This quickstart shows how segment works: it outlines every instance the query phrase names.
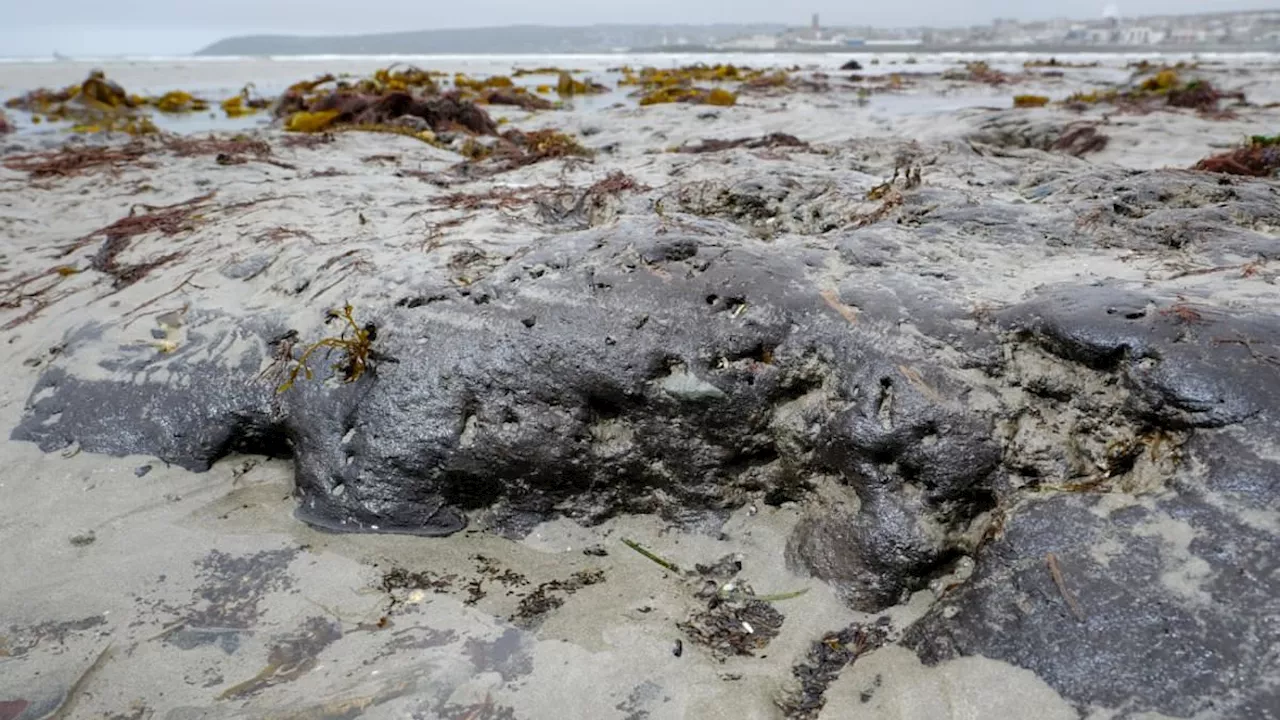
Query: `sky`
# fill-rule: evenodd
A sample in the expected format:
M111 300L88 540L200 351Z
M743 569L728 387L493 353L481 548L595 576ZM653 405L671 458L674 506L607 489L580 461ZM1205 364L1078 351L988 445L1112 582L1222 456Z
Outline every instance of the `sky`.
M0 56L47 56L56 51L66 55L145 55L186 54L226 36L263 33L294 34L343 34L516 24L579 25L598 23L655 23L770 22L805 25L811 13L820 12L824 25L947 26L982 24L996 17L1039 19L1066 14L1076 17L1101 16L1106 5L1117 5L1122 15L1205 12L1280 7L1278 0L1087 0L1070 4L1028 0L907 0L893 3L840 0L807 0L780 3L776 0L647 0L640 2L589 0L471 0L443 3L426 0L376 0L359 4L344 0L131 0L125 3L96 0L0 0Z

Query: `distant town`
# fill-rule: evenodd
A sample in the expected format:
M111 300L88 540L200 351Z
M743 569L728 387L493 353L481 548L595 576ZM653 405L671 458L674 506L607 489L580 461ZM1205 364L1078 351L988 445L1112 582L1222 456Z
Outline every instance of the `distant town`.
M1273 46L1280 49L1280 10L1127 18L1121 16L1116 6L1111 6L1096 20L1062 19L1034 22L1022 22L1012 19L996 19L985 25L947 29L923 28L886 29L870 27L825 27L817 14L813 15L810 25L802 29L789 29L776 34L760 34L737 37L711 45L717 50L781 50L873 48L879 46L925 46L931 49L944 49L949 46L976 47L988 46L1028 48L1050 46L1078 47L1082 50L1112 47L1167 46L1185 47L1204 46ZM699 44L686 38L676 38L674 44Z
M1063 19L1035 22L1000 19L982 25L960 28L885 28L825 25L817 14L803 27L789 27L783 24L647 25L604 24L560 27L531 25L454 29L436 29L367 35L312 36L264 35L226 38L198 51L198 55L247 56L333 54L364 55L407 54L487 54L666 52L841 52L915 50L939 51L1028 50L1064 52L1080 51L1249 49L1280 51L1280 10L1171 16L1125 17L1113 5L1095 20Z

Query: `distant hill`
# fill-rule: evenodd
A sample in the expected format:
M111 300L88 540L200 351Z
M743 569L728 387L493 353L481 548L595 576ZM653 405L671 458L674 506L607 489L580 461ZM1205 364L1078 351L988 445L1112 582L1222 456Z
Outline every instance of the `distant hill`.
M307 36L267 35L234 37L221 40L197 52L205 56L247 55L476 54L588 53L677 45L706 46L743 35L780 33L786 27L782 25L753 25L718 24L714 25L598 25L575 27L561 27L528 25L484 28L452 29L342 36Z

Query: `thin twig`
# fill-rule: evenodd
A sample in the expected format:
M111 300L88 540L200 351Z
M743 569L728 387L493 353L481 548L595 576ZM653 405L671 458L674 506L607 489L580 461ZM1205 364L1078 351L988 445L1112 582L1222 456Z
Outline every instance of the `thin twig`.
M623 543L638 553L666 569L677 574L681 572L678 566L671 562L651 552L636 542L626 538L622 538Z
M1085 616L1080 605L1067 588L1060 566L1056 557L1053 553L1046 554L1046 563L1053 580L1059 591L1072 613L1078 621L1083 622L1086 620Z
M59 720L68 716L74 705L78 695L92 675L101 668L113 644L109 644L99 653L93 662L84 670L76 681L70 686L64 699L52 713L44 717L48 720Z
M180 284L168 291L150 299L122 316L124 318L134 317L125 324L125 327L138 319L137 313L164 298L176 293L188 285L197 289L204 289L203 287L191 284L190 281L201 271L197 270L191 272Z
M746 593L736 592L721 592L719 596L723 599L740 602L752 600L773 603L798 598L807 594L810 588L804 588L797 591L767 595L759 596Z

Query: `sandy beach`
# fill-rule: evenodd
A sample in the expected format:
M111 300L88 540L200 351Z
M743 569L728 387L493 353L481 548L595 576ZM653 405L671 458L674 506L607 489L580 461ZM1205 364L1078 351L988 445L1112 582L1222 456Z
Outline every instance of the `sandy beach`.
M900 58L852 71L819 57L781 86L738 90L736 105L637 104L604 57L576 62L612 91L544 111L482 104L498 129L492 136L432 128L431 139L383 132L287 133L269 111L232 123L216 112L156 122L186 135L74 134L8 109L17 131L0 137L0 421L4 429L0 514L0 720L44 718L875 718L1280 718L1276 573L1280 304L1276 289L1278 180L1191 169L1280 125L1280 57L1225 58L1177 71L1246 97L1214 108L1061 104L1069 95L1144 82L1120 57L1097 67L990 65L1006 82L975 81L953 58ZM341 60L96 64L126 89L151 96L181 87L217 103L251 81L266 96L327 71L369 75L386 62ZM343 334L343 306L371 336L371 370L345 379L324 353L283 393L279 387L307 343ZM80 83L93 67L78 63L0 63L0 97ZM561 132L584 151L536 158L532 142L510 161L498 132ZM433 69L484 77L532 64L536 59L440 59ZM77 148L118 153L111 162L70 170L46 164ZM1046 96L1045 107L1013 108L1018 95Z

